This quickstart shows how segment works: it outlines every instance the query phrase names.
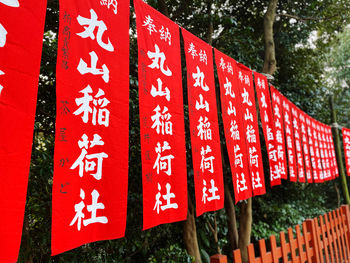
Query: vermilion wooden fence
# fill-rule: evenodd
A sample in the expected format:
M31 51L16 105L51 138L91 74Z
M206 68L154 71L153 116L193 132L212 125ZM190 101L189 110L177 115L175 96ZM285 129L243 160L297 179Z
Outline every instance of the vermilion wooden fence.
M269 239L271 249L267 252L265 239L260 240L258 245L259 249L259 256L256 256L256 252L253 243L247 246L249 263L302 263L306 262L315 263L350 263L350 213L349 206L345 205L338 209L313 219L306 220L302 225L302 232L299 224L295 228L295 233L291 227L287 230L287 236L285 232L280 232L280 246L277 245L276 237L272 235ZM211 257L211 263L227 263L227 257L223 255L215 255ZM233 252L233 257L234 263L242 263L240 250L238 249Z

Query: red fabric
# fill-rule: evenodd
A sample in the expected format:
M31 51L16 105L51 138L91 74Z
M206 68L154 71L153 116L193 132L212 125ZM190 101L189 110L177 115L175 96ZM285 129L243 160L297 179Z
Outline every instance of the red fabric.
M252 71L248 68L241 64L237 63L235 66L235 70L234 72L238 78L237 81L240 93L240 98L242 106L243 124L246 141L248 152L248 156L251 178L252 182L253 196L262 195L266 193L265 187L265 183L262 160L260 144L259 132L258 123L258 118L256 110L254 90L252 76Z
M299 109L298 108L298 113L300 122L301 138L303 153L303 155L305 163L305 168L306 178L308 183L312 183L312 167L310 154L310 150L308 142L309 140L307 132L306 120L307 116L304 112Z
M137 27L139 60L138 61L140 122L143 190L143 211L144 223L143 228L147 229L160 224L184 220L187 216L187 179L183 100L181 69L179 28L176 24L140 0L134 0Z
M287 165L286 152L284 132L283 116L282 103L282 95L272 86L270 86L271 92L273 112L274 122L275 135L277 147L277 149L278 165L281 172L281 178L283 179L287 179Z
M196 207L196 215L198 216L208 211L214 211L223 208L224 204L224 191L221 154L219 129L214 77L212 47L182 28L182 33L184 40L184 47L186 58L187 81L188 93L189 116L191 136L192 154L195 187Z
M314 181L317 183L322 183L324 179L324 171L323 169L321 156L320 149L320 145L317 132L316 125L316 121L315 119L311 119L311 124L312 134L315 152L315 160L316 160L318 175L316 180L314 177Z
M324 136L326 143L327 153L327 157L329 165L330 175L328 176L330 176L329 180L331 180L335 179L335 165L333 161L331 146L331 140L329 136L329 132L330 126L323 124L324 131L323 129Z
M349 177L350 175L350 129L344 128L342 128L343 144L344 150L344 154L345 158L346 170Z
M247 199L252 197L252 190L250 173L249 171L248 156L243 123L243 118L240 93L237 83L237 74L234 73L236 61L219 51L215 49L215 61L217 69L220 86L221 102L221 109L225 133L226 145L228 152L231 169L235 198L235 202Z
M33 132L37 97L38 80L40 67L46 5L46 1L17 0L0 1L0 123L2 124L0 146L0 192L2 196L0 203L0 208L3 214L0 220L0 262L16 262L20 245L24 213L33 136Z
M270 183L271 187L277 185L281 185L281 178L286 171L279 168L279 164L277 148L278 144L275 137L275 132L274 121L272 115L272 109L269 88L267 80L265 76L254 71L255 86L257 94L259 106L261 121L263 129L269 160L270 172Z
M318 123L317 127L319 136L320 146L321 158L323 155L322 163L324 170L324 179L326 180L330 180L331 178L330 164L328 156L328 152L326 138L324 132L325 132L325 128L323 123L319 122Z
M310 116L306 115L305 116L306 122L306 126L308 138L308 142L310 153L310 157L312 168L313 178L313 182L318 183L319 181L319 169L316 154L315 144L314 139L312 125L312 119Z
M291 103L286 97L282 96L283 113L284 119L285 130L286 140L288 155L289 171L290 181L292 182L296 182L297 180L297 159L295 147L295 143L293 129L293 124L291 110Z
M302 150L301 139L302 141L301 132L299 114L298 115L299 109L292 103L290 103L291 107L292 119L293 133L294 131L295 147L296 152L297 164L299 182L305 182L304 161Z
M101 1L64 0L60 1L60 21L57 66L57 107L52 218L52 254L54 255L93 241L119 238L124 236L126 222L128 173L129 88L129 1L120 1L117 6L103 5Z

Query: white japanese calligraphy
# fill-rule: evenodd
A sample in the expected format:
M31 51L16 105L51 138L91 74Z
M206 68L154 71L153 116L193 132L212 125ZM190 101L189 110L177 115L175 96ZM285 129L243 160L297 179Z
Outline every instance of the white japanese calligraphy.
M91 174L96 180L100 180L102 177L102 173L103 159L109 156L104 152L96 153L92 154L88 154L87 150L96 146L100 146L105 145L101 137L97 134L93 134L93 140L91 141L88 140L88 136L84 133L81 138L82 140L78 140L78 145L81 150L81 154L80 155L70 168L73 170L79 167L79 176L83 178L84 172L91 172L95 171L97 173ZM97 159L97 162L91 160L93 159ZM89 145L90 142L90 147Z
M172 74L171 70L170 70L167 65L166 70L164 67L164 63L166 59L164 52L160 52L160 50L157 44L154 45L155 51L155 52L148 51L147 54L147 55L152 61L152 63L147 67L154 69L154 68L159 69L160 69L163 74L167 76L172 76Z
M93 51L89 53L90 55L90 61L91 67L88 67L86 62L82 59L80 59L79 64L77 68L80 74L84 75L85 74L90 73L94 75L102 75L102 78L106 84L107 83L109 82L109 70L105 64L102 65L102 69L97 69L97 64L98 58L95 52Z
M212 132L210 126L211 126L210 122L209 122L207 117L204 117L200 116L199 123L197 127L198 131L197 137L198 136L200 136L201 140L212 140Z
M232 89L232 84L228 79L226 76L226 83L224 83L225 92L225 96L228 95L232 96L231 97L231 98L235 98L235 94L233 90Z
M214 173L213 159L214 161L215 157L213 156L206 157L207 154L212 152L211 148L207 144L206 148L202 147L201 148L201 156L202 156L201 160L201 164L200 168L204 174L205 169L206 171L207 169L210 173Z
M170 102L170 91L166 86L163 91L162 83L163 84L161 79L159 78L157 78L157 88L152 85L151 92L149 93L153 96L152 97L160 96L164 96L168 102L169 100Z
M85 31L81 32L82 33L77 33L77 35L83 38L89 38L93 40L95 39L94 31L96 27L98 27L96 39L98 44L104 49L108 51L113 52L114 48L109 39L107 44L102 41L102 38L104 33L107 29L107 27L103 21L98 19L97 15L93 9L90 9L90 12L91 18L86 18L79 15L77 18L78 23L84 27Z
M167 141L164 141L162 147L160 142L158 142L156 148L155 146L155 151L157 154L157 158L152 168L157 170L157 174L159 174L160 171L164 171L169 177L172 173L172 171L171 160L174 159L174 156L170 154L168 155L162 156L161 153L165 152L163 151L171 150L171 147Z
M151 16L147 15L145 18L144 22L143 20L143 25L141 25L147 27L147 31L148 29L150 36L152 33L153 32L157 32L157 31L154 24L153 23L153 18L152 20Z
M105 207L103 203L98 203L99 194L97 190L93 190L91 194L92 198L92 204L87 206L87 211L91 213L91 217L83 220L83 225L86 226L93 223L100 223L104 224L108 223L108 218L105 216L96 216L97 210L100 209L105 209ZM82 199L80 203L76 204L75 203L74 209L76 213L73 219L70 224L70 226L74 225L77 220L77 227L78 231L80 231L82 218L85 218L85 214L83 212L84 207L85 209L85 205L83 200L85 199L85 193L83 189L80 189L80 198Z
M195 80L194 87L200 87L205 91L209 91L209 87L205 84L204 83L204 79L205 77L203 72L201 72L199 67L197 65L196 67L197 71L196 73L192 73L192 76Z
M203 95L201 94L199 94L199 101L196 100L196 104L195 106L196 110L205 109L208 113L209 111L209 103L205 100L204 102Z
M157 134L159 134L161 133L162 135L167 134L171 135L173 134L172 129L173 125L171 121L170 120L172 116L168 111L168 109L165 105L162 112L161 113L161 109L159 105L157 105L157 107L153 110L155 113L155 114L151 116L151 118L153 122L152 129L156 129Z
M72 114L77 115L83 114L82 119L85 124L89 121L89 114L93 113L92 114L92 124L94 125L98 124L107 127L109 126L109 117L110 113L108 109L105 108L110 102L107 98L102 98L105 94L101 88L94 97L88 94L93 93L91 88L88 84L88 86L79 92L83 94L83 97L75 99L76 106L81 106ZM92 109L90 106L90 102L92 102L94 106Z

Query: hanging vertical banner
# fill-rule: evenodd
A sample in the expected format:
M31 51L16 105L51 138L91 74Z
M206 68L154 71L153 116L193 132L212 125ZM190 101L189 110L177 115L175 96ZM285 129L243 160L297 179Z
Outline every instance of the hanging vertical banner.
M311 165L312 167L311 161L309 148L308 139L307 129L306 122L306 114L302 111L299 109L298 108L298 113L300 122L301 136L301 138L303 153L305 164L305 168L306 178L308 183L312 183L312 172Z
M180 49L179 27L169 19L146 4L141 0L134 0L138 41L139 104L140 116L141 150L143 193L143 229L147 229L160 224L184 220L187 216L187 180L183 100Z
M346 170L349 177L350 175L350 129L344 128L342 128L343 144L344 150L344 154L345 158Z
M316 183L322 183L324 179L324 172L322 164L321 156L320 152L320 148L317 131L316 128L316 121L315 119L311 119L311 125L313 140L314 145L315 149L315 153L317 166L318 172L318 180L315 180Z
M338 165L336 157L334 144L332 132L332 128L330 127L328 127L327 131L327 135L329 139L330 143L331 154L331 158L333 163L334 171L334 176L336 177L340 176L339 175Z
M331 144L331 143L330 139L328 135L329 126L324 124L321 125L323 125L323 129L324 139L326 143L327 155L329 166L330 173L330 177L329 180L331 180L335 179L335 169L332 157Z
M0 203L0 208L4 214L0 220L0 262L16 262L20 246L29 172L35 114L42 47L43 34L46 9L46 1L18 0L0 0L0 120L2 124L0 146L0 192L2 196Z
M292 121L291 108L289 100L286 97L282 96L283 113L284 119L286 141L287 147L288 157L289 171L290 181L292 182L296 182L297 180L297 161L295 147L293 129L292 125L293 125Z
M52 256L89 242L123 237L125 232L127 207L129 99L129 1L112 1L107 5L100 1L60 0L60 20L57 66L57 107L52 214Z
M265 187L265 183L262 160L258 124L258 118L256 110L255 97L252 76L252 71L248 68L242 64L236 62L234 73L236 74L242 108L243 122L244 130L247 144L249 165L252 184L253 195L263 195L266 191Z
M311 124L312 119L310 116L306 115L305 116L306 122L306 126L308 138L308 143L310 151L310 157L312 168L313 178L313 182L318 183L319 181L319 171L317 159L316 154L315 144L314 141L312 129L312 122Z
M324 125L324 124L320 122L317 123L317 128L320 144L320 150L322 161L323 166L324 170L324 179L326 180L330 180L331 178L330 164L329 161L328 156L327 143L325 137L324 130L325 132Z
M275 140L277 148L278 167L281 172L281 179L287 179L287 171L286 173L287 168L286 151L285 144L284 129L283 120L282 99L282 95L272 86L270 86L271 92L273 112L274 126L275 136Z
M225 134L226 144L231 168L233 185L235 196L235 203L242 200L245 200L252 197L252 192L251 179L249 170L248 155L243 122L243 118L240 93L237 83L237 74L234 73L236 61L219 51L215 49L215 61L217 69L220 86L221 102L221 109Z
M294 139L295 141L295 147L297 163L298 175L299 182L305 182L304 161L301 144L301 135L300 126L299 115L298 113L299 109L294 104L290 102L292 117Z
M223 208L224 204L224 191L220 142L214 77L212 47L182 28L181 29L184 41L184 47L186 58L189 116L191 136L192 154L194 176L196 203L196 215L198 216L208 211L214 211Z
M280 169L279 165L277 149L278 144L277 144L275 136L274 119L273 121L269 88L267 80L265 76L254 71L255 86L257 94L260 113L261 121L263 129L269 160L270 172L270 181L271 187L277 185L281 185L281 179L282 175L286 171Z

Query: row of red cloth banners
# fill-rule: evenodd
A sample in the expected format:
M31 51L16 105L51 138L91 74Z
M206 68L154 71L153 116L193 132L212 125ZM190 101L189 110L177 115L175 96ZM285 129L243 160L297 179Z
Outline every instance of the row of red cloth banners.
M61 0L57 71L57 107L52 216L52 255L57 254L89 242L123 237L125 232L127 203L129 112L129 1L103 1ZM234 187L235 202L266 193L265 187L254 86L257 94L261 119L269 160L271 186L282 184L280 179L287 179L287 166L290 181L317 183L336 178L338 173L330 127L317 121L304 113L268 83L266 77L253 71L214 48L215 59L220 85L221 110ZM138 41L139 96L142 164L144 230L160 224L184 220L187 216L187 174L179 26L140 0L134 0ZM0 245L7 252L0 255L0 261L16 261L23 217L35 107L45 5L34 11L32 1L0 0L0 13L8 14L5 22L0 21L1 66L0 117L3 123L10 123L1 143L1 157L0 175L6 187L1 186L1 193L8 198L0 202L0 208L10 213L7 220L2 219ZM189 115L197 216L205 212L221 209L224 203L223 175L213 63L213 48L181 27L186 58ZM17 90L19 75L26 89ZM27 25L35 28L33 35L28 35ZM20 23L15 19L23 16L26 22Z

